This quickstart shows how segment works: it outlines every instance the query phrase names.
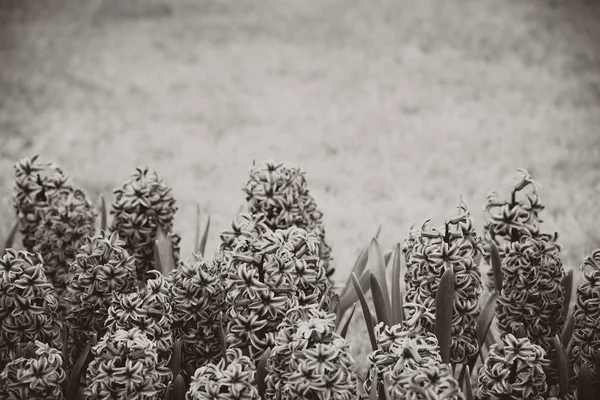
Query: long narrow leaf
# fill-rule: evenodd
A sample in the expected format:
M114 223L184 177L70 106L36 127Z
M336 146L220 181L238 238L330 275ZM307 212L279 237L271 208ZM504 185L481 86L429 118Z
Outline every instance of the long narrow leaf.
M385 386L383 381L380 381L378 385L378 400L387 400L387 396L385 390Z
M365 246L359 253L355 261L353 268L351 272L346 280L344 288L340 296L342 297L346 294L348 290L352 288L352 272L354 272L357 276L361 276L367 264L368 256L369 246ZM378 238L381 230L381 226L380 224L375 234L375 238Z
M260 359L257 367L256 378L256 382L259 393L261 399L265 399L265 394L267 389L267 385L266 378L268 373L267 370L267 363L271 352L271 348L268 348L263 354Z
M563 346L557 334L553 339L553 343L555 351L556 357L556 363L558 368L559 388L559 393L561 398L567 394L569 390L569 365L565 351Z
M563 288L564 296L563 318L566 322L568 313L569 313L573 288L573 284L574 278L573 271L571 268L562 279L561 284Z
M195 254L199 253L200 249L200 242L201 232L200 234L201 214L200 205L196 203L196 226L195 233L194 248L194 252Z
M448 268L443 274L436 295L436 299L435 306L436 310L435 333L439 343L440 349L440 353L443 363L450 363L451 337L452 321L454 306L455 278L452 268Z
M501 292L503 283L503 276L501 268L501 261L498 250L496 244L492 241L490 241L490 258L491 266L493 274L495 287L496 291Z
M477 335L479 346L478 352L470 359L468 364L471 370L474 368L477 358L481 353L484 346L484 341L487 336L491 326L491 324L495 314L495 308L497 299L499 295L495 290L488 299L483 309L480 314L477 324Z
M587 363L583 363L579 370L577 392L577 400L595 400L594 393L594 387L593 378L589 367Z
M371 384L369 400L379 400L377 399L378 395L378 385L379 383L378 374L374 374L373 379Z
M350 324L356 309L356 303L354 303L351 309L348 317L345 321L343 325L341 325L341 329L340 329L339 333L341 337L346 338L349 327Z
M391 311L383 293L382 289L375 274L371 273L370 277L371 283L371 288L373 300L377 317L378 320L384 322L387 326L391 326Z
M186 386L185 381L182 375L180 374L178 375L177 375L173 382L173 388L171 396L171 400L185 400L186 391Z
M352 282L352 272L350 276L351 280L352 289L348 291L345 295L341 296L340 301L340 305L342 315L343 314L358 300L358 296L356 291ZM360 285L363 291L363 293L367 293L370 289L370 270L365 270L358 278Z
M172 247L171 242L166 232L159 226L157 230L154 250L155 254L154 254L156 266L156 269L160 271L165 276L169 274L171 270L175 267L174 264L173 250Z
M171 398L171 394L173 387L172 388L173 382L174 381L169 381L165 390L165 393L163 397L163 400L170 400Z
M569 313L566 320L563 330L561 334L561 343L567 348L569 348L571 339L572 337L574 325L574 315L573 313Z
M369 268L376 278L378 282L381 287L384 300L388 303L388 308L392 308L389 305L390 297L387 285L386 268L386 264L383 253L377 239L373 238L370 244L368 256L368 262Z
M225 363L226 364L227 364L226 353L227 346L226 345L226 333L225 328L223 322L223 312L219 312L219 331L220 339L221 355Z
M336 325L339 325L342 316L341 311L339 294L335 293L331 296L330 301L329 308L328 312L336 315Z
M181 368L182 354L182 346L181 341L178 337L175 341L173 352L173 354L171 358L171 366L172 376L175 377L179 374Z
M594 388L596 395L600 394L600 350L596 350L595 357L595 379Z
M198 252L203 255L205 254L206 247L209 231L210 230L211 218L210 214L208 214L206 223L203 231L202 234L199 245Z
M18 231L19 225L18 219L14 224L6 240L5 241L4 249L2 250L2 254L0 254L0 256L4 255L5 250L13 247L14 241L15 238Z
M471 384L471 376L470 369L468 365L463 366L463 371L460 371L462 375L464 370L464 373L465 379L463 383L464 385L464 389L465 399L468 400L473 400L473 394Z
M373 318L361 287L356 275L352 272L352 278L354 287L358 295L359 300L362 308L364 318L366 323L371 344L373 351L377 350L377 343L374 330Z
M395 248L392 257L392 281L391 286L392 296L391 300L392 314L392 326L400 323L404 320L403 313L403 303L400 286L400 281L403 275L402 266L403 257L401 244L398 243Z
M100 200L101 200L100 209L100 231L106 231L108 226L107 217L107 208L105 199L103 195L101 195Z
M91 357L89 357L90 352L93 345L96 341L96 335L94 334L92 338L87 342L72 371L69 381L69 387L66 396L66 400L75 400L78 398L78 394L80 386L80 381L82 374L86 371L88 364L91 360Z

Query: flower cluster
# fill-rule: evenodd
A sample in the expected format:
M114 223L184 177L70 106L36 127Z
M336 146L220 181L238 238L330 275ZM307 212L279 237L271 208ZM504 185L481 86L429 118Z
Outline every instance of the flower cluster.
M488 217L484 227L484 239L486 244L483 248L484 259L489 265L490 261L489 242L493 241L497 246L501 259L512 243L521 241L522 237L530 237L550 241L556 240L557 236L540 232L542 220L540 214L545 208L538 193L539 185L525 169L519 169L516 178L516 182L511 192L510 201L500 200L497 191L492 191L488 194L485 212ZM487 284L490 291L494 290L494 282L492 271L488 271Z
M71 365L77 360L86 343L94 334L98 337L102 337L107 330L106 321L113 296L136 292L138 283L134 261L124 248L124 242L120 240L117 233L102 232L96 236L88 237L71 264L70 275L67 288L68 292L65 298L69 306L66 319L70 329L69 336L69 357Z
M155 343L136 327L128 330L119 330L105 334L102 338L91 350L94 358L88 367L86 378L87 386L83 389L86 400L128 399L135 400L158 400L162 385L156 370L158 356Z
M33 344L34 353L25 355L14 359L8 363L0 374L0 400L28 399L29 400L44 400L48 399L59 400L64 399L63 395L62 384L66 377L63 367L63 360L60 351L50 346L39 341L34 341Z
M226 351L225 359L224 357L217 363L210 363L197 369L191 381L190 386L186 394L186 400L211 400L215 399L226 400L261 400L255 382L255 378L256 372L254 363L249 357L242 355L241 349L231 348Z
M61 348L62 342L61 334L62 330L62 324L58 317L58 302L51 284L47 281L41 259L33 254L23 251L17 251L13 249L7 249L4 255L0 260L0 321L2 321L2 328L0 332L0 359L12 358L16 357L17 346L38 340L49 345L54 348Z
M51 164L42 164L37 162L37 156L32 159L24 159L16 165L15 196L15 203L18 213L24 245L28 251L40 254L43 258L46 274L56 291L60 302L65 294L69 266L86 237L94 233L97 213L84 192L71 186L66 175L57 167ZM61 303L61 312L64 305Z
M158 396L162 396L167 384L173 377L169 365L174 344L174 340L171 328L173 317L169 282L157 271L148 271L149 278L144 288L136 292L113 297L113 302L108 311L108 317L106 321L108 332L126 331L137 329L153 343L157 356L154 368L157 375L158 383L163 385L158 389Z
M118 232L119 236L125 241L126 247L135 258L139 279L143 279L146 271L155 269L154 252L154 243L159 228L168 235L172 245L174 261L178 263L180 237L172 232L175 213L177 209L171 191L155 172L145 169L138 168L134 174L126 181L122 187L114 191L115 199L112 205L111 213L113 217L111 231Z
M542 347L548 355L550 360L554 360L554 348L552 340L556 334L560 335L564 324L563 312L564 302L564 293L561 281L565 273L559 255L560 247L555 243L529 237L525 237L520 241L511 244L502 262L502 270L504 278L503 288L498 299L496 310L499 332L504 333L514 333L513 328L520 325L524 328L526 337L533 343ZM548 380L551 384L556 382L557 376L556 363L552 362L545 371Z
M258 165L254 165L250 172L250 178L246 185L245 190L250 212L256 214L264 214L267 226L273 230L281 229L283 230L295 226L316 234L320 242L319 256L325 268L327 276L331 277L334 272L331 262L331 249L326 240L325 230L322 219L322 213L318 208L314 199L308 189L304 171L297 167L290 166L285 163L275 163L271 161L266 161Z
M228 312L228 333L227 340L231 345L247 347L253 360L257 360L267 348L273 344L277 327L284 318L286 311L300 304L311 304L328 295L329 285L324 269L318 258L318 237L294 226L285 230L272 231L261 222L260 217L247 216L242 218L238 218L237 222L245 221L249 224L245 227L239 226L241 233L235 237L233 250L225 252L227 276L225 281L226 285Z
M336 332L335 315L320 310L315 306L299 306L289 310L279 327L275 345L270 353L267 365L267 382L266 399L271 400L316 399L348 400L358 398L357 378L353 371L354 361L349 344Z
M193 371L209 362L216 362L221 353L219 313L225 309L225 287L218 265L204 261L200 254L194 254L185 262L180 262L178 268L172 270L169 278L170 284L170 290L173 306L173 330L175 337L181 340L184 372Z
M507 398L529 400L543 400L548 387L544 370L549 363L545 358L545 352L542 347L534 344L527 338L517 339L513 334L507 334L502 337L502 343L492 345L485 363L479 372L479 388L477 392L478 400L502 400Z
M598 299L600 299L600 249L596 249L590 256L587 256L580 268L582 275L582 280L577 289L577 299L573 313L574 323L571 350L571 355L573 362L573 367L575 372L574 377L578 377L579 371L583 364L587 364L593 376L597 379L600 372L595 370L595 356L600 350L600 308L598 305Z
M481 274L474 258L480 250L480 243L474 232L472 220L469 213L463 204L460 215L447 222L443 228L430 228L427 220L419 231L412 229L405 243L405 257L408 261L405 279L407 290L405 297L405 302L422 304L433 314L439 282L446 269L451 268L455 275L455 297L452 327L452 340L451 359L452 363L463 363L478 352L478 345L476 337L476 326L479 315L479 296L482 290ZM433 332L435 321L426 322L426 330Z

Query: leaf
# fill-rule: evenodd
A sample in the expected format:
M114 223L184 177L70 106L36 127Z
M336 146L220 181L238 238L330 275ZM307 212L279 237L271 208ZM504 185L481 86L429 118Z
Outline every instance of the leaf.
M265 395L267 388L267 384L266 379L268 374L267 367L268 360L271 353L272 348L268 348L261 357L257 366L256 377L256 382L259 393L261 399L265 399Z
M4 255L5 250L11 248L12 248L13 244L14 244L14 240L18 231L19 226L19 222L17 221L16 221L11 229L11 230L5 242L4 248L1 255L0 256Z
M563 318L566 322L567 316L570 310L571 300L573 288L573 284L574 278L573 271L571 268L566 274L561 281L561 284L563 288L564 297Z
M373 377L370 390L370 394L369 399L372 400L377 400L378 394L378 384L379 382L378 375L376 372Z
M352 307L348 317L344 323L341 327L339 334L345 339L346 338L349 326L355 312L356 308L356 303L354 303Z
M596 350L595 357L595 372L596 376L595 380L594 389L596 394L600 394L600 350Z
M179 373L181 369L182 355L182 346L181 341L178 337L175 341L172 358L171 359L171 366L170 366L172 373L172 374L175 378Z
M436 318L435 323L435 334L438 340L440 348L440 353L443 363L449 364L450 360L451 341L452 321L454 308L455 278L452 268L448 268L443 274L436 294L435 309Z
M350 282L353 288L345 294L341 296L340 301L340 306L342 315L343 314L358 300L358 296L352 282L352 272L350 278ZM363 292L367 293L370 289L370 272L367 270L360 275L358 279Z
M490 241L490 261L494 279L495 287L495 291L501 292L503 284L503 276L501 268L501 261L498 250L496 244L492 241Z
M80 380L82 375L86 370L88 365L91 360L90 353L93 345L96 341L96 334L93 334L92 338L89 339L80 356L75 364L69 380L69 387L65 399L68 400L74 400L78 399L78 393L80 385Z
M224 360L226 366L227 365L226 352L226 333L223 322L223 313L222 310L219 314L219 331L220 337L221 355Z
M160 271L164 275L168 275L175 266L174 265L173 251L170 239L159 225L157 231L154 249L154 257L156 265L156 269Z
M196 254L200 252L200 239L201 235L200 230L201 215L200 206L199 204L196 204L196 229L195 234L194 249L194 253Z
M369 308L363 292L356 275L352 272L352 278L354 287L358 295L359 300L362 308L364 319L367 325L368 332L371 344L373 351L377 350L377 342L375 337L373 319L372 315Z
M574 313L569 313L568 317L567 318L561 334L561 343L563 343L566 348L569 348L571 339L572 337L574 326Z
M403 315L403 303L400 286L400 281L403 275L402 267L403 257L401 244L399 242L394 249L392 260L392 281L391 286L392 296L391 300L392 314L392 325L396 325L402 323L404 318Z
M375 308L376 315L378 320L384 322L387 326L391 326L391 313L388 302L385 300L383 292L381 287L375 274L371 273L370 276L372 295Z
M384 382L382 380L378 385L378 396L379 400L387 400L387 396L385 390Z
M514 332L514 336L518 339L521 339L526 337L526 332L523 323L516 323L513 327Z
M559 394L561 398L565 396L569 390L569 365L565 351L563 346L557 334L553 339L553 343L555 351L556 357L556 361L558 369L559 387Z
M171 400L185 400L186 391L186 386L185 381L182 375L178 374L174 380L173 383L173 388L171 396Z
M373 238L370 244L368 256L368 262L369 268L376 278L381 288L384 301L388 304L388 309L391 309L391 306L389 305L390 297L387 285L386 268L386 264L383 253L377 239Z
M211 218L210 213L207 217L207 221L200 240L198 251L203 255L205 254L206 247L209 231L210 230Z
M465 400L473 400L473 396L470 378L471 378L471 374L469 365L464 365L463 370L461 373L464 371L465 380L464 381L464 388Z
M329 308L328 312L336 315L336 325L339 325L342 316L341 311L339 294L335 293L331 296L330 301Z
M173 381L169 381L165 390L165 394L164 395L163 400L170 400L171 398L171 393L172 389Z
M495 308L497 299L499 296L498 292L494 291L488 299L483 309L480 314L477 324L477 335L479 346L477 353L469 360L468 366L472 369L474 368L478 355L480 354L484 345L485 338L487 337L493 319L495 315Z
M23 353L23 357L29 359L29 358L33 358L35 355L35 343L33 342L29 342L25 347Z
M101 195L100 198L101 202L100 207L100 231L106 231L107 229L108 224L107 219L107 208L105 199L103 195Z
M343 290L341 293L341 298L348 293L348 291L352 289L352 272L359 276L362 274L367 264L368 256L368 251L369 247L365 246L360 252L355 261L352 271L348 276Z
M594 400L594 387L593 378L590 369L589 365L587 363L583 363L579 370L578 380L577 395L577 400Z

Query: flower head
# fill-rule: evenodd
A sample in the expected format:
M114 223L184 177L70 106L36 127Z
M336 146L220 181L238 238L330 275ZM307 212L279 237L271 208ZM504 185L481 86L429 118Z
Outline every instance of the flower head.
M2 325L0 332L0 359L15 358L17 346L38 340L55 348L61 348L62 342L61 334L62 324L58 317L58 302L52 286L46 278L41 258L28 252L8 249L0 260L0 318Z
M155 172L148 169L139 169L129 178L120 189L115 189L115 199L112 205L111 213L113 217L111 231L118 232L120 238L125 241L127 250L135 257L139 279L143 278L146 271L155 269L154 252L154 242L159 228L169 236L176 263L178 259L180 237L172 232L175 213L177 209L171 191Z
M102 232L95 236L87 238L71 265L66 298L69 307L66 318L69 328L70 364L74 363L78 358L86 343L94 334L98 337L102 337L107 330L106 321L113 296L136 292L138 283L134 260L123 247L125 243L120 240L117 233Z
M295 226L316 234L319 240L319 256L329 278L335 270L330 264L331 258L331 249L325 238L325 230L322 220L322 215L308 189L304 171L299 168L283 163L277 163L270 161L266 161L258 165L254 165L250 172L250 178L245 188L250 213L265 215L265 224L272 230L285 229Z
M158 400L160 390L164 390L164 384L160 381L156 368L158 360L158 355L155 344L147 335L137 328L126 330L117 330L106 334L92 349L93 359L88 368L86 376L87 385L84 389L84 394L87 400L131 399L136 400Z
M63 400L62 384L66 377L63 367L63 361L61 351L39 341L34 341L34 346L35 352L31 357L25 356L14 359L8 363L0 374L0 400L24 399L37 400L44 400L48 399Z
M479 373L479 387L477 393L477 397L482 400L499 400L507 398L530 400L542 400L548 388L544 371L549 362L545 359L545 352L542 347L534 344L527 338L517 339L513 334L507 334L503 336L501 345L495 344L491 346L489 355Z
M231 348L227 350L225 357L217 363L210 363L196 370L187 393L186 394L186 400L261 400L255 382L256 371L253 361L248 357L243 355L240 349Z

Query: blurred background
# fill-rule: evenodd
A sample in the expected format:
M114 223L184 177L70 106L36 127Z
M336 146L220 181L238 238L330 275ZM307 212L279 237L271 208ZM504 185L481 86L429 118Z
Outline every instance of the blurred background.
M382 224L380 243L389 248L406 237L409 227L431 217L436 225L455 215L462 195L481 231L486 194L494 188L506 196L517 168L526 167L541 184L547 227L559 231L565 264L577 267L600 241L600 2L578 0L418 0L251 0L0 0L0 236L4 239L15 219L11 201L14 163L22 157L39 154L42 161L55 161L96 199L102 193L111 201L113 189L121 185L138 166L150 166L172 187L179 207L175 228L182 236L182 252L187 255L192 249L196 203L213 218L207 250L216 251L218 236L245 201L242 190L253 160L284 160L304 167L311 191L322 210L340 279L347 274L358 251Z

